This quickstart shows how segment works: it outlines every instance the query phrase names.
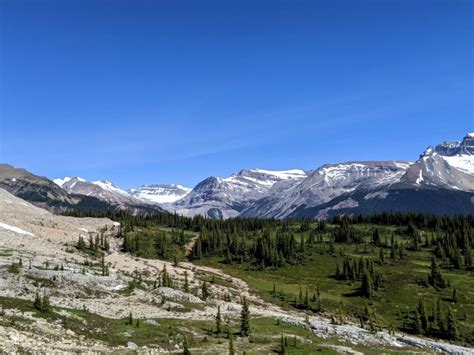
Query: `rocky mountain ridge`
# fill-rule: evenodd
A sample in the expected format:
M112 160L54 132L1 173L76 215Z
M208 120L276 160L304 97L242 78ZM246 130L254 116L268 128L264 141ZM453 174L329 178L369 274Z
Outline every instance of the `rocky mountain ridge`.
M48 179L8 165L0 165L0 186L11 192L40 206L60 211L70 208L77 209L120 209L127 208L139 213L166 211L187 216L201 215L212 218L251 217L280 218L307 216L311 210L310 217L322 217L335 214L372 212L386 209L406 211L428 211L444 214L470 212L469 198L474 190L474 133L469 133L459 142L444 142L433 147L429 146L416 161L353 161L335 164L327 164L307 172L298 169L279 171L259 169L243 169L225 178L210 176L191 189L175 184L144 185L136 189L124 190L105 180L91 182L79 177L56 179L55 184ZM427 204L414 203L422 188L425 200L442 204L440 208L435 209ZM443 196L454 198L455 204L443 203Z

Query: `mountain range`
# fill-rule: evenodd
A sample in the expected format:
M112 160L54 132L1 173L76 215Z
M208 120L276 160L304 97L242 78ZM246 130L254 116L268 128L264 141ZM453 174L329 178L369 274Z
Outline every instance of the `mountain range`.
M6 164L0 165L0 187L35 204L56 211L71 209L126 209L138 213L146 213L167 211L188 216L201 215L212 218L251 217L276 218L324 218L344 214L364 214L385 211L410 211L452 215L457 214L474 213L474 133L469 133L459 142L444 142L434 147L429 146L416 161L354 161L335 164L326 164L314 170L308 171L297 169L278 171L259 169L244 169L225 178L210 176L191 189L177 184L163 184L143 185L139 188L127 190L121 189L108 180L91 181L79 177L50 180Z

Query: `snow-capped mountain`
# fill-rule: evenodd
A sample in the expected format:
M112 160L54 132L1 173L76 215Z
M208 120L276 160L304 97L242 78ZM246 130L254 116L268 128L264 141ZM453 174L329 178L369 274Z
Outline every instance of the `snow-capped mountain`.
M301 206L311 207L323 204L341 195L360 189L368 190L384 185L390 185L399 182L412 162L406 161L388 161L386 162L349 162L338 164L327 164L309 173L307 177L291 185L276 185L269 191L268 195L257 201L241 213L242 216L274 217L281 218L287 217L296 209Z
M405 177L405 181L419 186L432 186L467 191L474 191L474 133L468 133L461 142L444 142L438 145L434 148L430 146L425 151L415 163L408 169Z
M249 206L254 201L265 196L274 185L281 183L296 182L306 177L306 173L302 170L297 169L282 171L275 171L259 169L254 169L250 170L244 169L226 178L209 177L201 182L187 195L173 205L173 209L176 213L191 216L198 214L215 218L226 218L238 216L242 210Z
M186 196L192 189L178 184L155 184L151 185L143 185L137 189L133 189L127 190L130 194L141 200L151 202L151 203L166 204L175 202Z
M72 209L79 210L96 210L105 211L114 207L109 204L92 196L86 196L74 194L68 194L67 192L52 181L45 177L36 175L24 169L19 168L6 164L0 164L0 188L4 189L12 194L28 201L42 208L48 209L54 212L61 212Z
M280 171L257 169L244 169L225 178L210 177L200 182L192 190L180 185L144 185L139 188L126 191L105 180L91 182L79 177L72 178L68 177L52 181L6 164L0 165L0 187L37 205L57 211L68 209L93 209L102 210L127 208L135 213L148 213L166 210L188 216L201 215L213 218L246 217L264 217L287 218L300 217L323 218L341 214L375 213L382 211L421 211L439 214L451 214L474 213L474 133L468 133L461 142L444 142L434 147L428 147L415 162L407 161L370 161L327 164L308 172L299 169Z
M430 146L421 154L418 160L406 168L406 172L400 179L389 184L383 183L365 188L358 188L349 193L345 193L325 203L312 206L298 205L288 217L309 217L323 218L343 214L368 214L382 211L413 212L426 212L436 214L474 214L474 133L468 133L461 142L443 142L434 148Z
M80 177L68 178L70 177L64 177L66 178L52 180L68 193L73 194L89 196L92 196L115 205L139 205L144 204L142 201L131 195L127 191L123 190L116 186L111 181L103 180L90 182Z

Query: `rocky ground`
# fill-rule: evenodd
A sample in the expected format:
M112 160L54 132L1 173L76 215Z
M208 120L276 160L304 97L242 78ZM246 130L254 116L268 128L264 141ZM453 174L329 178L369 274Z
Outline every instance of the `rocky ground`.
M230 322L237 322L241 311L240 298L245 296L249 299L251 316L278 319L283 323L307 329L322 339L337 339L343 344L327 344L334 350L341 353L354 352L357 345L428 351L432 350L461 353L472 353L469 349L430 340L383 332L373 333L352 324L333 324L330 320L315 316L308 316L302 312L284 310L275 305L266 303L248 289L248 285L243 281L225 274L219 270L187 263L176 265L166 261L141 259L119 251L121 240L116 237L121 226L107 219L79 218L57 216L27 203L0 189L0 295L4 302L0 317L0 353L33 352L125 353L131 351L145 353L182 352L183 342L177 341L164 349L158 345L138 347L132 338L122 335L125 340L122 345L111 345L107 341L84 336L79 331L90 326L85 315L91 315L103 321L125 319L131 313L134 318L151 325L160 323L160 319L175 319L183 322L213 321L219 305L223 318ZM108 268L108 275L103 275L103 268L99 260L77 250L76 245L81 235L86 240L97 235L107 237L111 248L103 258ZM32 304L37 292L48 295L55 316L47 319L39 317L26 306ZM161 276L165 269L173 281L173 288L160 286L155 283ZM203 301L200 289L203 280L213 280L209 285L211 297ZM208 353L224 353L227 348L219 342L206 348ZM185 273L189 283L190 292L184 292ZM66 326L73 321L78 333ZM236 343L246 341L237 338Z

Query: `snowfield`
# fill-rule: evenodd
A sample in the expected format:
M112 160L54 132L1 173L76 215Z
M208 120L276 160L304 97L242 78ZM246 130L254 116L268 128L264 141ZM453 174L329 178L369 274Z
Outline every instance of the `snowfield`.
M474 175L474 155L473 155L461 154L463 155L447 156L443 156L443 159L451 166L468 174L473 175Z
M33 236L34 236L33 234L22 229L5 223L0 223L0 229L2 229L10 231L15 233L18 234Z

